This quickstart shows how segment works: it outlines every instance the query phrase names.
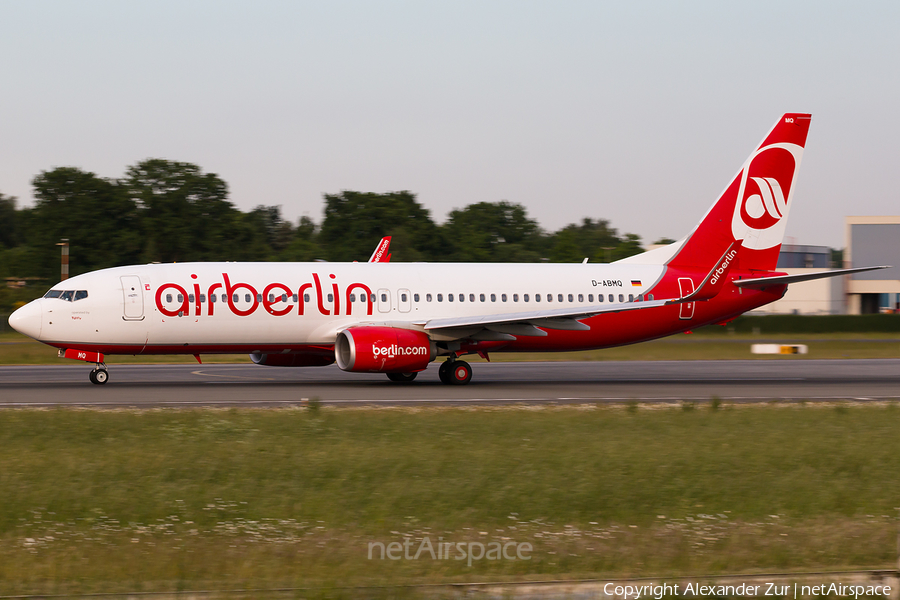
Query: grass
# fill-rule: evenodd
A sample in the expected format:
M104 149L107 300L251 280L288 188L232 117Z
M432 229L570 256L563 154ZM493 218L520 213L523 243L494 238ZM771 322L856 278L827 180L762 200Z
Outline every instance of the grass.
M894 405L794 405L732 406L719 402L661 407L633 404L623 407L431 409L203 410L174 411L10 410L0 412L0 588L4 594L251 587L365 585L526 578L598 577L890 566L895 563L900 491L900 408ZM414 551L426 536L433 542L530 542L532 560L459 561L453 560L368 560L368 544L412 541Z
M599 350L553 353L494 353L490 359L497 361L549 361L656 360L707 360L730 359L779 360L900 358L900 340L895 334L883 333L785 334L781 336L742 334L724 334L710 331L686 335L679 335L634 345ZM69 361L58 358L55 349L14 332L0 334L0 365L21 364L73 364ZM809 345L809 355L754 355L750 353L750 344L760 342L801 343ZM165 355L161 356L108 356L108 364L196 363L192 356ZM205 355L201 357L204 363L229 363L250 361L247 355ZM476 363L484 359L471 354L465 359Z

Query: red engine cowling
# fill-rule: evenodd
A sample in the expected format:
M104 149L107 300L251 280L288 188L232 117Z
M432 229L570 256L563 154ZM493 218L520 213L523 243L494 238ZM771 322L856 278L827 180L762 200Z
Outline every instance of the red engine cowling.
M425 332L382 326L359 326L346 329L338 334L335 344L335 357L338 365L342 370L358 372L417 372L425 369L438 353L436 345Z
M307 353L300 353L270 354L254 352L249 355L252 361L256 364L268 366L291 367L320 366L326 366L334 363L334 358L330 355Z

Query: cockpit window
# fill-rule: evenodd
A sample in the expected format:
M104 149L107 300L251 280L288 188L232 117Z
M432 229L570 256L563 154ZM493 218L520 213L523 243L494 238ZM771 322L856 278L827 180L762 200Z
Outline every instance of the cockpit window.
M64 291L56 290L50 290L45 294L44 298L57 298L61 300L71 302L80 300L88 297L88 290L77 290L79 291L69 290Z

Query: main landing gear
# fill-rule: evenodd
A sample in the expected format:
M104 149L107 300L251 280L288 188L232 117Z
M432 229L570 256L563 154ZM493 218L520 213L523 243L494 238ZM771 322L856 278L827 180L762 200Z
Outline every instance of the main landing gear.
M442 383L452 385L465 385L472 379L472 368L467 362L460 360L454 360L450 359L442 363L439 369L439 377Z
M97 363L97 366L90 372L89 377L91 383L99 385L103 385L108 381L109 377L107 368L104 363Z
M400 383L404 383L413 381L416 377L418 373L416 372L411 372L407 373L387 373L387 376L390 381Z

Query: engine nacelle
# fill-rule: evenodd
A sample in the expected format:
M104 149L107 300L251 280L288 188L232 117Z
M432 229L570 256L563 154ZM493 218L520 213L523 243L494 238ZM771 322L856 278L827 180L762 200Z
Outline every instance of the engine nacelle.
M335 356L338 366L344 371L388 373L392 372L417 372L425 369L437 354L437 346L425 332L382 326L358 326L343 330L338 334L335 344Z
M271 354L255 352L249 355L252 361L256 364L268 366L289 367L322 366L326 366L334 363L334 358L329 355L305 353L285 353Z

